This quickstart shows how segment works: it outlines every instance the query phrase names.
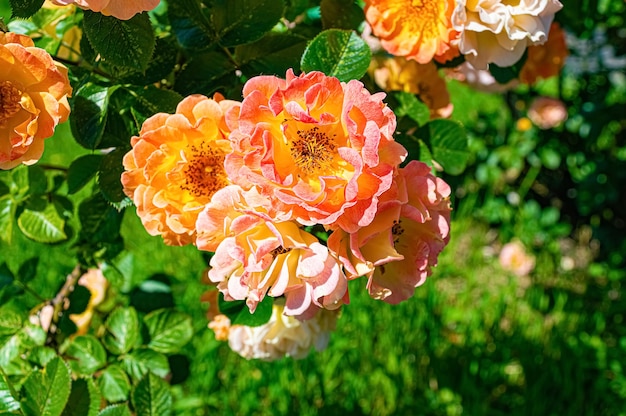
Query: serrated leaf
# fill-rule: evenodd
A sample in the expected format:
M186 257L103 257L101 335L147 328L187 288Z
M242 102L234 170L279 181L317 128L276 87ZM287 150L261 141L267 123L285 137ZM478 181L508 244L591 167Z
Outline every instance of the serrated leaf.
M144 317L144 321L148 329L150 336L150 341L148 346L156 351L164 353L172 353L176 352L190 340L193 335L193 327L191 317L184 313L171 309L161 309L152 312Z
M144 71L147 67L155 47L155 35L147 13L138 14L128 20L120 20L116 18L85 10L84 12L83 25L85 33L94 49L100 54L104 61L107 61L114 65Z
M128 399L131 387L130 381L124 370L118 365L118 364L114 364L107 367L100 375L97 380L101 393L106 400L113 403L127 400Z
M35 14L42 6L45 0L9 0L10 5L12 10L12 17L28 18Z
M278 23L282 16L285 5L283 0L217 0L213 2L211 10L211 22L217 36L219 43L223 46L235 46L252 42L261 38L264 34L268 32Z
M169 36L165 38L157 38L154 53L144 73L140 72L134 72L124 77L120 82L127 83L138 85L149 85L160 81L168 76L174 69L177 62L178 54L178 50L174 36Z
M287 33L286 34L270 33L254 43L239 46L235 48L235 56L244 74L251 76L257 74L284 74L288 69L299 67L300 59L306 47L307 39L300 36Z
M31 362L40 367L45 367L47 364L49 362L56 357L56 352L53 348L45 346L36 346L29 351L28 357L28 361Z
M179 0L168 4L168 16L172 29L178 41L183 48L190 50L198 51L205 50L213 44L212 35L212 27L210 21L203 11L207 10L199 0Z
M139 322L136 310L130 307L115 309L108 317L105 323L106 333L102 340L106 348L112 353L116 355L126 354L136 344L139 339Z
M322 24L324 29L336 28L341 29L356 30L365 19L363 8L358 5L354 0L322 0L320 4L320 8Z
M43 211L37 211L26 208L17 219L18 226L23 233L29 238L35 241L43 243L56 243L66 240L67 236L64 230L65 221L58 213L53 204L47 204Z
M467 146L467 133L460 123L451 120L441 119L434 119L418 130L417 136L425 142L430 150L434 159L442 166L446 173L453 175L458 175L464 171L469 157L469 152Z
M75 92L75 96L72 102L72 115L70 118L70 125L72 133L76 141L82 146L91 150L98 148L102 139L104 130L107 120L107 112L109 108L109 102L111 94L119 87L117 86L108 87L91 83L87 83Z
M72 382L71 392L67 403L62 413L62 416L97 416L99 411L101 396L92 379L79 378Z
M12 413L20 409L20 405L16 398L16 393L6 377L4 371L0 371L0 413L10 412Z
M165 377L170 373L169 363L166 356L149 348L139 348L124 356L122 363L126 371L134 381L140 380L146 373L151 372L160 377Z
M122 160L126 152L125 149L119 148L107 154L106 154L102 160L99 168L97 181L101 191L106 200L113 203L118 203L122 201L127 197L123 190L123 188L120 180L122 172L124 171Z
M70 371L66 364L60 357L56 357L48 363L44 369L31 373L22 387L22 393L21 406L22 410L26 416L60 416L69 398L71 384Z
M254 327L262 325L268 322L271 318L273 306L273 298L267 296L258 304L254 314L250 313L249 309L244 301L225 301L222 293L220 293L218 297L218 305L220 312L227 316L230 320L232 325L242 325Z
M87 154L89 155L84 155L74 160L69 167L67 176L68 190L68 194L74 194L84 187L96 174L103 156L98 154Z
M406 115L414 121L420 126L426 124L430 119L430 111L427 105L421 101L413 94L406 92L396 92L393 94L400 104L399 108L395 109L396 116L400 117Z
M12 335L18 332L23 326L23 321L22 316L15 312L7 308L3 308L0 312L0 336Z
M126 404L120 404L116 405L111 405L102 410L98 415L99 416L131 416L131 412Z
M91 335L79 335L70 341L65 354L72 359L69 361L71 369L76 373L84 375L90 375L102 367L106 362L106 352L101 342L95 337Z
M5 195L0 198L0 239L9 244L10 244L12 239L14 219L17 205L11 195Z
M160 378L149 372L142 378L133 391L131 395L131 399L138 416L165 416L171 414L172 402L172 397L166 382Z
M125 89L133 96L134 100L132 104L135 109L147 117L149 117L159 112L170 113L175 113L177 106L183 98L178 92L162 89L152 86L140 87L136 87L130 86Z
M330 29L322 32L315 37L307 47L302 57L301 64L301 69L306 72L315 71L320 71L329 76L333 76L337 78L341 81L347 82L353 79L360 79L366 72L369 66L371 59L371 50L364 40L353 31L334 29Z

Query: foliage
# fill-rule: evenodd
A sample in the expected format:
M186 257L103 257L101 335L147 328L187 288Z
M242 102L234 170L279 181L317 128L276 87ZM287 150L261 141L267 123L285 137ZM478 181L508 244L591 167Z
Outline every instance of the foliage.
M241 360L207 328L206 305L199 302L207 287L201 282L210 255L187 247L169 247L146 233L120 183L123 157L146 119L159 112L172 113L185 95L217 93L238 100L245 82L256 75L319 70L345 81L360 79L371 91L382 90L369 71L373 51L363 39L363 2L299 0L163 0L155 10L124 20L83 9L59 22L62 10L41 8L42 0L11 1L0 10L10 30L31 36L36 44L68 67L72 89L70 121L57 127L40 162L0 173L0 413L29 415L306 414L573 414L623 414L626 401L625 332L622 327L625 302L620 293L626 267L625 116L626 95L624 18L626 5L620 1L570 1L556 18L568 32L569 61L562 74L532 86L520 85L502 94L484 93L453 79L447 82L454 109L451 119L433 119L421 95L382 89L398 120L397 140L407 148L410 158L428 162L453 188L453 237L434 274L409 301L393 306L372 301L353 281L351 307L344 310L328 349L298 362L288 358L272 363ZM533 98L546 95L560 98L568 109L568 121L553 129L521 128ZM511 239L520 239L538 259L532 276L518 278L498 265L497 250ZM218 305L234 324L258 326L270 319L272 303L263 301L252 315L242 302L225 302L222 296ZM80 277L93 268L101 269L108 283L102 303L94 304L97 290L79 284ZM64 56L64 35L77 28L83 33L76 55ZM516 78L520 67L490 68L500 82ZM77 316L89 316L88 325L80 327Z

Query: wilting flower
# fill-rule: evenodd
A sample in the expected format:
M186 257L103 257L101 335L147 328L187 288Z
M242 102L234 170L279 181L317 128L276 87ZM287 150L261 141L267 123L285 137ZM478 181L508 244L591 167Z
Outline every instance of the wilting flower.
M258 359L270 361L286 357L297 359L305 358L313 346L318 351L322 351L327 347L331 333L335 328L339 314L339 310L332 311L322 310L309 320L299 320L283 313L284 303L281 298L274 301L272 314L268 323L255 327L239 325L230 326L228 318L223 315L217 315L208 326L216 331L216 338L220 340L228 340L231 349L246 359Z
M91 295L86 309L81 314L70 314L69 318L73 321L77 328L77 334L83 334L87 333L95 308L103 302L105 298L107 289L109 285L107 280L104 276L101 269L97 268L89 269L89 270L78 279L78 284L88 289Z
M400 302L413 295L415 287L421 285L432 272L432 267L437 264L437 257L449 241L450 221L450 187L442 180L432 175L428 166L420 162L412 161L399 171L396 181L397 187L392 188L382 199L376 219L369 225L352 234L336 231L329 237L328 246L339 258L350 279L362 275L368 276L367 287L371 297L394 304Z
M151 10L157 7L159 3L159 0L50 0L54 4L64 6L74 4L82 9L98 12L108 16L112 16L122 20L128 20L138 13Z
M454 0L421 0L417 1L403 0L366 0L365 9L366 20L370 24L373 34L380 38L382 47L393 55L405 57L423 64L429 62L434 58L442 62L458 54L455 48L450 46L450 41L457 35L453 30L450 19L454 5Z
M0 169L10 169L22 163L29 165L39 160L43 152L45 139L53 135L56 126L67 119L70 111L68 99L72 91L69 81L67 68L53 60L45 50L36 47L29 37L13 33L0 32L0 65L2 73L0 80Z
M544 44L531 46L528 49L527 58L520 72L519 76L521 81L528 84L534 84L540 78L548 78L559 74L565 64L566 58L569 54L565 38L565 33L557 22L553 22L551 26L548 39Z
M528 117L535 125L542 129L548 129L556 127L565 121L568 116L567 109L562 101L548 97L537 97L532 102L528 110Z
M359 81L341 82L320 72L312 72L296 77L290 69L285 79L269 76L254 77L245 84L243 91L244 96L238 121L240 125L230 136L234 151L225 158L226 171L233 182L245 188L256 186L275 203L278 210L292 213L294 219L305 225L322 224L333 228L340 227L346 230L354 230L371 222L375 215L378 197L389 188L397 165L406 157L406 150L393 139L396 122L395 115L382 101L384 94L370 94Z
M378 57L372 60L369 70L373 75L375 81L383 90L392 91L402 91L419 95L420 99L430 108L432 117L449 117L454 107L450 102L450 98L445 81L440 75L434 61L423 64L400 57Z
M534 257L526 252L524 245L518 241L513 241L504 245L501 250L499 257L499 261L502 267L506 270L508 270L519 276L526 276L534 269L535 263Z
M166 244L179 245L193 243L195 238L195 223L199 214L215 192L229 184L224 168L224 157L231 149L228 139L229 129L226 123L226 113L231 109L237 110L238 102L224 100L220 95L212 99L199 95L191 95L180 102L174 114L158 113L145 121L139 135L131 139L132 149L124 156L123 163L126 170L121 178L125 194L132 198L137 208L137 213L149 234L162 235Z
M453 43L457 44L461 54L465 55L465 59L478 69L486 69L489 63L494 63L499 66L506 67L515 64L522 56L527 47L545 42L555 13L562 8L562 4L557 0L520 0L513 2L502 0L457 0L457 4L451 18L454 29L461 34Z

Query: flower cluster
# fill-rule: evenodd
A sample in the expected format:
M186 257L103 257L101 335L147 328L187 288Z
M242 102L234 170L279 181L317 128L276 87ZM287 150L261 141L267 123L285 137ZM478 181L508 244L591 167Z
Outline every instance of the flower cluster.
M302 320L313 318L320 310L334 310L349 302L348 281L365 276L370 296L395 304L412 296L414 288L425 281L449 237L450 188L421 162L413 161L401 168L408 151L392 138L397 124L393 111L383 102L384 94L370 94L359 81L343 82L317 71L296 76L290 69L284 78L263 75L250 79L243 88L243 101L237 102L194 95L183 99L175 114L158 114L145 121L139 136L131 138L132 150L125 156L122 180L126 194L133 199L146 230L173 245L195 244L199 249L214 252L207 275L228 300L245 300L251 313L266 296L285 299L280 313Z
M44 139L51 137L56 126L67 119L70 112L68 99L72 91L69 81L67 68L53 60L45 50L34 46L32 39L24 35L0 32L0 66L2 70L0 77L0 169L10 169L21 164L32 164L39 160L44 150Z
M75 5L83 9L101 13L107 16L112 16L118 19L125 20L130 19L138 13L155 9L159 4L159 0L50 0L53 4L61 6Z
M372 26L372 31L381 41L383 48L393 55L405 57L423 64L433 60L444 62L460 54L477 69L486 69L490 62L503 67L514 65L519 60L529 46L542 44L546 42L554 14L562 8L562 4L557 0L521 0L513 2L502 0L418 0L366 0L365 12L367 22Z

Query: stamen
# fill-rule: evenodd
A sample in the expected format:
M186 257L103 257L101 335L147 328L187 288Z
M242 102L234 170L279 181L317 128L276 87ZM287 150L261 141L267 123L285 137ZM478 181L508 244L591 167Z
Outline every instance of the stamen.
M329 167L334 158L336 146L333 139L323 132L318 127L314 127L308 130L298 130L296 139L291 142L290 147L290 152L296 165L306 174L314 174L325 168Z
M19 111L21 107L20 103L22 94L20 90L14 86L10 81L2 81L0 84L0 125L3 124L11 117Z
M194 196L199 197L211 197L214 193L228 185L227 177L224 168L224 160L225 156L223 152L203 146L199 148L193 145L189 149L191 155L183 171L185 184L181 185L181 189L188 191Z

